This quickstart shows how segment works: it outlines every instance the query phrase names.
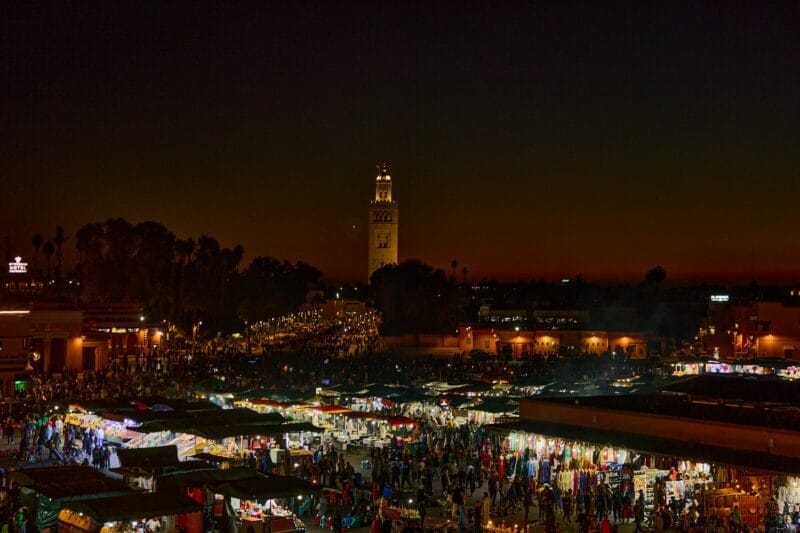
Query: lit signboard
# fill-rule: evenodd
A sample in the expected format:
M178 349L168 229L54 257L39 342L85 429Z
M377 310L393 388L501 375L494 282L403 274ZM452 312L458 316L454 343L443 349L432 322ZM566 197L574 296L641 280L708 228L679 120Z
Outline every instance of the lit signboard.
M14 262L7 263L9 267L8 272L12 274L26 273L28 264L21 262L22 258L20 256L16 256Z
M730 298L729 295L725 294L716 294L710 296L710 300L713 302L729 302Z

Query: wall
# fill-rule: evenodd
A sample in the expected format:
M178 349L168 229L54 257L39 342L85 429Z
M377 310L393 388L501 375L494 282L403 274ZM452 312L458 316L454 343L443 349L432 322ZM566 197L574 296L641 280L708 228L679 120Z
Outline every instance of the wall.
M0 351L0 359L16 358L18 356L27 354L26 342L30 334L30 314L5 314L0 316L0 338L3 342L2 351Z
M450 348L459 349L459 339L457 335L439 334L407 334L400 336L385 336L381 338L382 343L384 347L413 347Z
M758 357L776 358L783 359L800 360L800 338L776 334L768 334L756 338L754 349Z
M82 369L82 346L83 312L74 310L52 310L48 309L40 310L34 309L31 313L31 336L35 339L39 339L43 341L44 352L43 371L60 372L65 367L71 369ZM63 366L54 357L52 350L62 340L65 345L65 350Z

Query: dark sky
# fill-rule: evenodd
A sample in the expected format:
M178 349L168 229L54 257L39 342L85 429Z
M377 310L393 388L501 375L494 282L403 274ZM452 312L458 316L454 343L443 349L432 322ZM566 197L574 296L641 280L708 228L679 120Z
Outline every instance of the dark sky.
M249 258L265 254L313 263L332 279L363 278L366 268L366 208L373 191L376 162L389 160L400 210L400 253L447 269L453 257L470 270L470 277L553 278L581 273L589 280L639 280L650 266L663 264L672 280L798 280L800 265L800 12L797 2L636 2L628 3L405 2L393 3L233 3L163 2L120 5L102 2L5 5L0 24L0 236L9 238L11 253L32 256L31 233L51 234L59 223L72 235L82 224L114 217L162 222L180 237L214 234L227 247L241 242Z

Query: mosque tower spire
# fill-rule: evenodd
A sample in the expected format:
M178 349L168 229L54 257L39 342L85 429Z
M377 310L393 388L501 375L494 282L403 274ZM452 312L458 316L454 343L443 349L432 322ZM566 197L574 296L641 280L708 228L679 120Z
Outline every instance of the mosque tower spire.
M396 264L398 260L398 203L392 199L392 184L388 163L384 161L377 165L377 174L375 184L375 196L369 207L369 217L368 280L375 271L387 264Z

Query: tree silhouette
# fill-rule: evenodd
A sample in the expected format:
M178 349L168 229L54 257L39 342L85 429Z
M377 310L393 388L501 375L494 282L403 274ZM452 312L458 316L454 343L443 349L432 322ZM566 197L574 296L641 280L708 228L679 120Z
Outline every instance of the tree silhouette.
M663 266L659 265L647 271L645 275L645 281L647 285L654 288L658 286L665 281L667 274Z
M225 248L220 251L219 263L220 269L220 307L224 306L225 285L229 274L238 270L238 265L243 255L243 247L240 245L236 245L233 249Z
M63 246L70 237L65 236L64 230L62 226L57 226L55 235L53 242L55 246L56 266L56 274L59 278L62 273L62 268L64 256L63 255Z
M75 234L75 244L80 256L81 300L94 303L127 302L141 304L146 314L154 320L168 319L188 329L200 317L211 331L234 331L241 327L240 319L255 321L296 311L304 301L307 291L320 283L322 273L313 267L301 262L294 264L271 258L258 258L241 274L239 269L244 253L242 245L224 249L214 236L203 235L196 239L176 239L174 234L161 224L150 221L134 224L115 217L104 222L84 225ZM51 241L48 246L55 254L55 246Z
M38 268L38 254L41 247L44 242L42 237L40 233L35 233L32 237L31 241L33 246L35 250L34 261L34 270Z
M320 283L323 274L312 266L302 262L298 262L294 264L271 257L256 257L241 275L241 289L237 312L239 318L252 322L286 314L294 311L304 302L307 291Z
M452 272L452 274L451 276L453 280L455 280L456 274L457 263L456 259L453 259L450 264Z
M383 318L382 328L385 334L393 335L411 332L434 332L439 333L452 330L461 318L463 312L458 292L453 282L449 280L443 270L434 268L417 260L409 260L396 265L387 265L374 272L370 279L371 302L381 311Z
M98 223L92 223L82 226L76 233L76 238L75 245L79 255L77 270L80 276L81 282L84 287L86 280L90 278L94 273L90 271L90 262L86 260L89 257L95 257L98 253L98 247L102 246L103 226Z
M52 274L51 265L51 259L54 254L56 249L52 241L49 240L43 243L42 250L46 258L47 262L47 272L48 278Z
M196 242L191 238L186 239L180 239L175 242L175 253L180 264L180 271L178 305L178 312L182 313L184 309L184 286L186 267L191 259L196 247Z

